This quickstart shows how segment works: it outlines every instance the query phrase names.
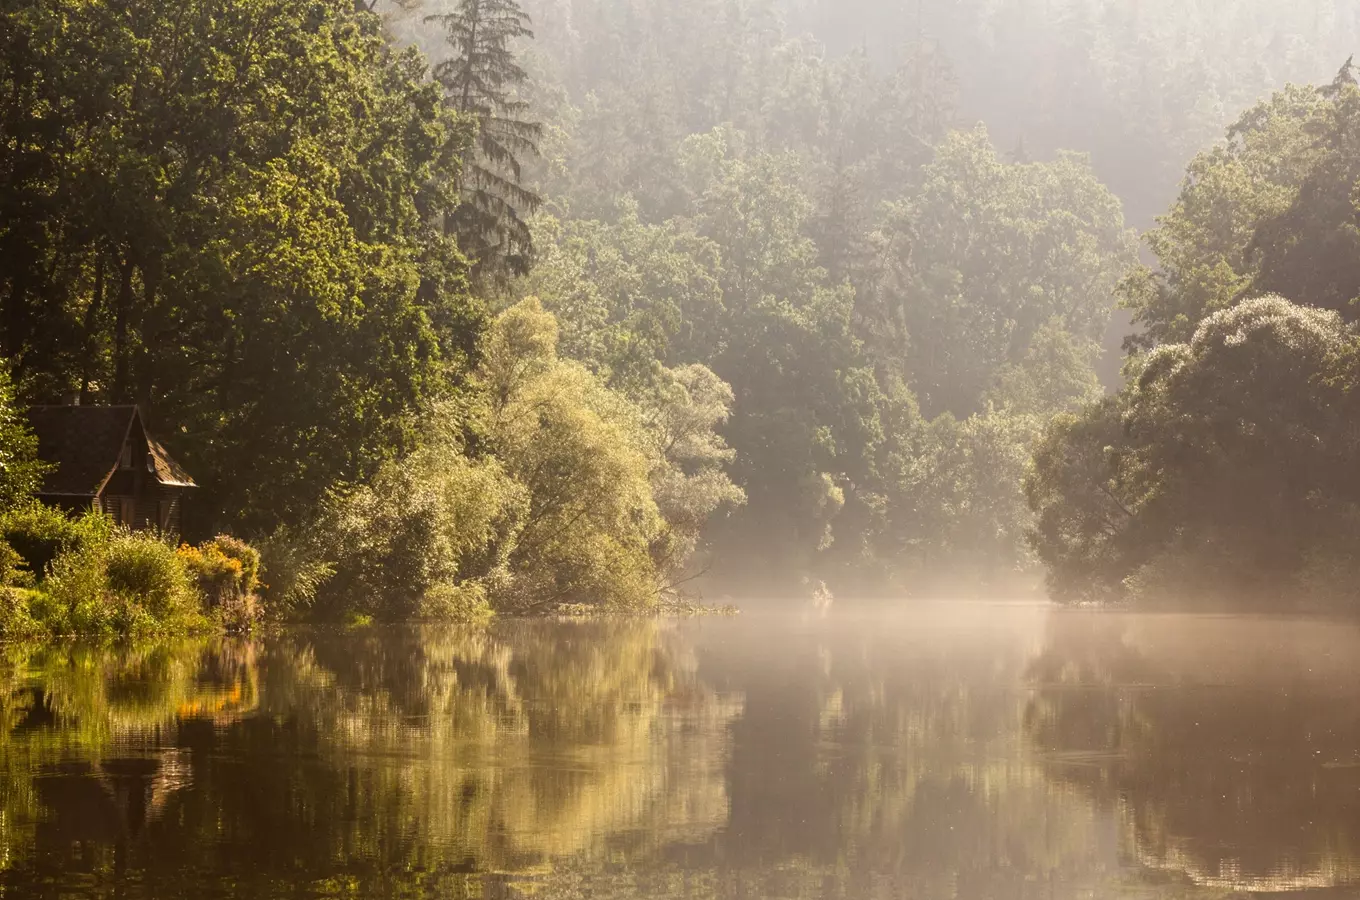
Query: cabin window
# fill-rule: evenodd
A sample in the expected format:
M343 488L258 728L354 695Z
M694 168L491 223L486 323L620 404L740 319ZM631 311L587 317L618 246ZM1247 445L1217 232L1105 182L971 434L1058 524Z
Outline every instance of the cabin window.
M133 459L132 444L130 440L123 445L120 457L119 468L125 470L129 470L133 468Z

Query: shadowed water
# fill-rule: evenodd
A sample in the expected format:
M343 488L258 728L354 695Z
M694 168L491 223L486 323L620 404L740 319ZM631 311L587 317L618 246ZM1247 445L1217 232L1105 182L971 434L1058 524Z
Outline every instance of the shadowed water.
M0 892L20 897L152 897L801 898L1218 898L1256 892L1345 897L1360 890L1360 628L1318 621L1111 614L990 605L932 608L891 616L749 616L670 623L502 622L487 629L415 628L339 633L292 632L250 641L190 641L125 649L4 649L0 656Z

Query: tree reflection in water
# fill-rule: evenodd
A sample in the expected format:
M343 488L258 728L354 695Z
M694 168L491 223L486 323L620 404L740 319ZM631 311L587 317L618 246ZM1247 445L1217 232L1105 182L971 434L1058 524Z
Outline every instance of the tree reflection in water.
M1360 711L1345 687L1356 682L1357 632L1302 623L1074 614L1000 607L922 611L898 620L758 618L670 625L651 622L503 622L486 629L423 628L281 633L256 641L192 641L127 649L4 649L0 656L0 885L7 897L453 897L555 900L798 898L1211 898L1246 889L1343 885L1355 880Z
M271 895L286 885L307 885L310 892L369 891L389 878L411 882L472 872L533 871L557 857L700 839L726 819L720 740L740 704L704 694L676 642L656 623L581 624L511 623L491 630L413 629L342 635L294 634L256 643L189 642L147 650L11 651L3 674L5 857L9 887L24 893L46 879L78 886L83 871L93 891L131 879L152 896L195 893L195 885L213 884L232 893Z
M1143 865L1185 874L1197 884L1238 891L1282 891L1340 887L1360 882L1360 694L1360 629L1344 624L1216 617L1122 616L1062 613L1053 616L1046 647L1027 672L1036 689L1026 715L1026 729L1046 760L1046 769L1058 783L1071 785L1126 822L1127 853Z

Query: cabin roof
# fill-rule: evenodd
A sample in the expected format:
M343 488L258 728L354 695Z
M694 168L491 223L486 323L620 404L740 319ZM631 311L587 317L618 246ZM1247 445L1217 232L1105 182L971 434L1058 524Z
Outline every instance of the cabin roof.
M58 467L45 476L40 494L53 496L98 497L118 467L123 446L141 416L136 406L64 406L36 406L29 409L28 417L39 444L39 458ZM152 473L160 484L175 487L196 487L191 477L143 427L147 439L148 457Z

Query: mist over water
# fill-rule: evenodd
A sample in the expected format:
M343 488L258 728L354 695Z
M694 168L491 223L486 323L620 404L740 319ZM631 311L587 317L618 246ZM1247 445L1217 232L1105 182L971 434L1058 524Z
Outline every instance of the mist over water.
M184 897L347 896L588 897L1221 897L1226 892L1314 890L1339 897L1360 881L1360 706L1354 696L1360 629L1308 620L1067 612L1040 606L927 606L907 616L763 614L682 622L501 622L487 630L401 628L274 635L257 641L188 642L130 650L9 651L3 675L3 819L6 854L0 883L13 896Z

